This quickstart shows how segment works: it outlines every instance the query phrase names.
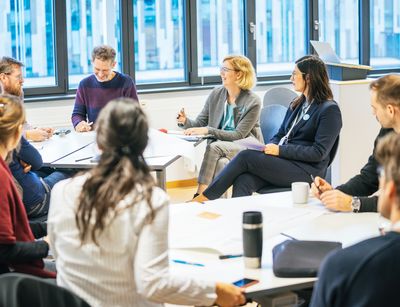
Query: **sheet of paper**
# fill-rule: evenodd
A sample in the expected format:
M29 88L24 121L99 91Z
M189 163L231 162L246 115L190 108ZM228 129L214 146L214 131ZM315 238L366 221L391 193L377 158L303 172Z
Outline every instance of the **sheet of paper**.
M263 144L255 138L251 136L246 138L233 141L233 142L242 146L248 149L256 150L259 151L263 151L265 147L265 145Z
M244 211L252 211L254 210L263 212L263 235L265 240L277 235L284 229L297 226L302 225L323 214L325 211L300 208L290 208L278 206L268 206L256 204L236 204L230 200L215 202L211 205L194 203L182 204L175 204L170 206L169 242L170 248L208 248L222 254L227 254L242 253L242 216Z
M151 128L149 131L149 142L144 153L145 158L169 156L177 156L179 155L185 158L187 162L186 165L188 169L194 171L195 167L195 152L193 144L184 140L175 137Z
M290 229L285 230L284 233L300 240L338 241L343 243L343 248L363 240L379 235L379 227L384 220L379 217L378 213L364 213L360 214L346 213L331 213L320 216L306 224L299 225ZM322 232L321 229L330 229ZM376 227L371 227L371 225L376 225ZM354 238L358 238L355 241Z

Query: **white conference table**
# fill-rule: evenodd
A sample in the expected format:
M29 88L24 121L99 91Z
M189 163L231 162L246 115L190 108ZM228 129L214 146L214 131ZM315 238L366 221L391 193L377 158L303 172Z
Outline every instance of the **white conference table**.
M378 227L385 221L376 213L334 213L327 211L317 199L311 197L306 205L292 205L291 192L276 193L231 199L222 199L208 202L204 204L190 203L170 205L169 242L170 248L171 270L174 274L230 283L243 278L257 279L258 283L246 289L247 296L262 304L264 296L311 287L317 278L279 278L274 275L272 269L272 249L275 245L289 239L280 233L289 235L297 239L306 240L341 241L344 247L354 244L365 239L379 235ZM224 254L242 254L242 212L251 210L261 211L263 215L263 256L261 269L245 269L242 257L220 260L217 255ZM172 262L173 258L191 263L199 263L205 266L181 264Z
M62 169L63 168L86 169L92 168L97 162L92 159L100 154L95 142L95 132L78 133L71 129L70 133L63 136L55 135L50 139L43 142L33 143L34 147L36 147L42 156L44 166ZM145 159L151 171L155 171L158 184L161 188L165 189L166 185L166 168L182 156L195 156L190 151L203 140L196 142L189 142L169 136L167 136L152 129L149 134L149 144L144 154ZM83 160L80 159L87 158Z

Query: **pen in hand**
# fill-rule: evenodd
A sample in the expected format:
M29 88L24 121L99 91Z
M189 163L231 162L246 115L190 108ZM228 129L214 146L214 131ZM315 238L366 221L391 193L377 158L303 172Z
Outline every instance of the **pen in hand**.
M316 184L314 176L311 174L310 175L310 176L312 180L320 195L324 192L320 189L320 187L316 185L318 184Z

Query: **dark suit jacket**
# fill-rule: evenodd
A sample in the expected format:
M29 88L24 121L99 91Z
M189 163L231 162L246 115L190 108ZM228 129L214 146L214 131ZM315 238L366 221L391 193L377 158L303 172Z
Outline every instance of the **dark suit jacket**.
M302 169L310 174L324 177L328 166L331 161L331 152L337 142L342 125L342 120L340 108L335 101L329 100L321 103L313 102L307 112L307 116L303 116L290 133L287 144L281 145L279 149L279 157L291 160ZM293 121L302 108L302 103L293 110L289 107L282 124L277 134L271 139L271 143L278 144L281 138L285 136L289 130Z
M368 197L377 191L379 187L379 180L377 172L377 168L379 165L375 158L375 151L378 140L385 135L393 131L393 129L386 129L382 128L379 133L375 140L373 152L365 166L361 169L360 173L352 178L346 183L337 187L337 189L347 194L354 196L360 196L361 204L360 211L365 212L377 212L377 196Z

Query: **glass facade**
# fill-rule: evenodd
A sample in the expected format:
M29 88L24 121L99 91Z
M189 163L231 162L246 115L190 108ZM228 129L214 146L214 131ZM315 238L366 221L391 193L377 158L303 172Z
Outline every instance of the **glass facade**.
M400 0L371 0L370 5L371 10L370 21L371 67L384 69L382 68L400 67Z
M219 75L219 67L223 58L227 55L232 54L244 54L244 10L243 1L239 0L197 0L197 49L198 71L198 77L206 76Z
M53 20L53 0L12 0L8 1L2 0L0 3L1 18L0 23L0 56L7 56L15 58L19 60L25 64L24 70L25 84L26 87L35 87L54 86L56 82L55 77L54 33Z
M272 80L274 76L289 75L296 59L306 54L308 45L308 31L312 18L308 19L307 9L308 5L318 5L319 27L319 40L329 42L342 60L351 63L359 63L359 18L370 19L370 63L373 69L400 70L400 0L365 0L370 2L370 16L359 16L359 0L258 0L248 7L245 0L197 0L192 2L181 0L158 1L154 0L67 0L59 2L55 0L1 0L0 5L0 56L10 56L24 62L25 88L54 88L52 93L67 93L69 89L76 88L80 80L92 72L91 51L96 45L109 44L117 50L117 70L122 71L122 54L134 62L135 67L124 67L124 71L134 75L137 83L160 87L160 83L185 83L196 86L203 81L202 77L219 75L219 67L224 56L231 54L244 54L247 42L252 40L253 36L245 31L245 15L255 16L255 54L251 52L252 60L256 65L259 80ZM125 29L127 34L134 36L134 50L129 50L128 44L122 46L122 12L133 28ZM62 34L58 40L61 52L56 54L55 37L55 18L66 19L66 28L56 30ZM58 62L57 55L67 52L68 58ZM192 24L195 18L196 28L185 29L187 24ZM39 95L43 90L35 89L30 92ZM62 81L57 85L57 80L66 80L70 81L68 86ZM206 82L214 82L217 78L209 78ZM194 58L188 58L190 49ZM188 2L197 8L187 7ZM60 64L68 62L67 68ZM129 9L133 5L133 13Z
M256 1L256 26L257 48L257 74L261 76L287 74L293 70L295 60L306 54L307 50L307 44L306 39L307 35L306 4L306 0L284 0L280 1L272 0L264 0L262 1Z
M91 59L91 53L94 47L98 45L105 44L109 45L117 51L117 60L116 70L121 72L121 25L119 0L66 0L67 27L68 57L69 87L76 88L80 81L82 79L92 72Z
M319 8L320 36L319 40L330 43L333 49L343 62L358 64L359 62L359 27L358 0L319 0Z
M185 65L185 51L184 4L183 0L155 1L157 0L134 0L134 22L135 63L136 81L138 84L145 83L176 82L185 80L184 63Z

